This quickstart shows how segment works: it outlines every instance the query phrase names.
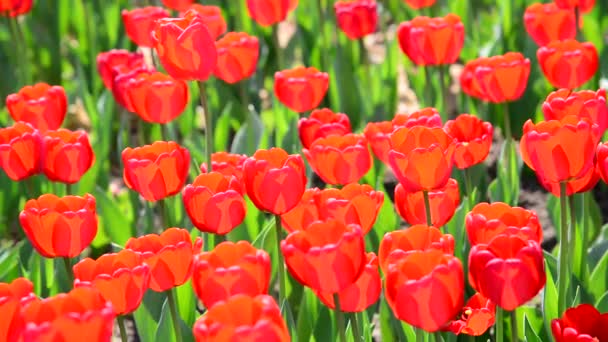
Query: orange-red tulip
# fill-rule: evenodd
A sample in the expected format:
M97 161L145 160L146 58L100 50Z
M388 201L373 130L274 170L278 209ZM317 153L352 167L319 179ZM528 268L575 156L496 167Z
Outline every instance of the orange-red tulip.
M189 97L188 87L186 82L158 72L142 72L129 79L126 88L126 95L133 110L140 118L147 122L165 124L177 118L185 109L188 103Z
M346 114L340 113L335 113L329 109L318 109L312 111L309 118L301 118L298 123L298 128L300 140L304 148L309 148L315 140L333 135L345 135L352 132L349 118Z
M290 0L247 0L247 6L249 14L253 20L262 26L270 26L278 23L284 20L287 16L289 12L295 8ZM296 6L297 2L295 2Z
M244 241L234 242L222 242L211 251L195 255L192 279L193 288L197 296L208 309L215 304L238 294L244 294L250 296L254 296L267 293L270 281L271 273L270 256L263 250L256 249L248 242Z
M558 7L566 9L571 9L578 8L578 9L581 13L585 13L591 11L594 6L596 1L594 0L554 0L555 3Z
M300 200L305 189L307 181L305 166L301 156L296 154L290 156L283 150L279 148L273 148L269 150L259 150L251 157L246 160L243 169L243 177L246 188L247 194L258 209L269 212L276 215L280 215L290 210L296 206Z
M589 191L595 187L601 177L599 165L595 164L587 173L580 178L573 180L567 182L566 187L566 195L569 196L578 193L583 193ZM560 196L561 186L560 188L560 183L547 181L539 176L541 175L537 175L537 178L540 184L549 192L558 197Z
M249 35L243 32L230 32L215 43L218 55L217 64L214 71L214 75L218 78L228 83L233 84L250 77L255 72L259 55L259 42L257 37Z
M531 240L542 243L543 232L537 214L533 211L518 207L512 207L505 203L498 202L492 203L479 203L466 215L465 224L470 245L487 244L495 237L499 235L516 235L525 240Z
M254 297L243 295L235 295L209 309L205 315L198 319L194 325L193 332L197 342L251 341L290 342L289 331L281 315L281 310L272 297L265 295L261 295Z
M402 127L406 127L410 128L416 126L423 126L431 128L437 127L441 127L442 123L440 114L437 109L432 107L428 107L413 112L408 114L396 114L392 120L394 128Z
M433 5L436 3L436 0L405 0L405 4L406 2L408 5L414 9L420 9L432 6Z
M329 77L327 73L321 72L313 67L298 67L293 69L280 71L275 73L274 91L279 101L289 108L300 113L314 109L320 104L328 89L329 85Z
M156 50L160 61L166 71L175 78L186 80L191 80L204 81L208 79L216 65L217 59L217 53L214 39L201 16L194 10L190 10L185 13L183 18L168 18L157 20L152 36L155 42L154 46Z
M133 53L126 50L111 50L109 51L100 53L97 57L97 68L100 75L106 88L112 90L114 79L117 75L127 73L132 70L142 68L146 66L142 53Z
M526 8L524 15L524 24L526 30L534 42L541 47L553 41L559 40L572 39L576 38L576 20L574 12L570 10L560 8L554 3L549 3L545 4L539 3L534 3Z
M375 0L357 0L355 1L338 1L334 3L334 10L338 27L345 33L347 37L354 40L359 39L375 31L378 19L377 6Z
M412 128L400 127L391 134L391 143L392 147L389 153L389 164L404 189L410 192L435 190L444 187L448 182L454 163L453 158L456 145L453 139L441 128L430 128L422 126L416 126Z
M601 133L605 132L608 127L608 108L606 105L606 93L605 89L600 89L596 91L585 90L574 92L568 89L561 89L549 94L542 106L543 113L546 120L560 120L569 115L573 115L582 118L586 118L598 125Z
M138 308L149 285L150 275L150 270L148 265L144 263L141 255L130 250L125 249L117 253L106 254L95 260L87 258L74 265L73 269L75 280L75 288L83 285L95 287L105 299L111 302L114 310L115 314L119 315L131 313Z
M138 8L129 11L124 9L121 13L122 19L127 35L136 45L144 47L154 47L154 42L151 35L154 28L155 22L156 20L169 17L169 12L162 7L150 6Z
M599 65L599 58L597 50L594 45L588 42L581 43L573 39L561 41L555 41L538 49L537 54L538 61L545 76L550 83L555 87L573 89L581 86L593 77L598 69Z
M317 188L306 189L306 190L298 204L291 210L281 215L282 223L282 227L286 229L289 233L298 230L303 230L312 223L321 219L321 214L319 208L319 198L322 191Z
M8 95L6 99L6 106L12 118L16 121L23 121L29 123L34 127L42 131L58 129L61 125L67 112L67 99L65 91L62 86L52 86L45 83L39 83L32 86L25 86L17 93Z
M26 202L25 206L19 217L21 225L27 237L34 247L42 256L50 258L61 257L73 258L79 255L84 249L88 247L95 237L98 229L98 221L96 213L96 202L94 197L88 193L84 197L74 196L58 197L53 194L45 194L36 199L32 199Z
M114 77L112 80L112 86L111 90L115 101L129 112L135 112L135 109L128 94L129 87L132 81L136 80L138 78L146 78L155 73L155 70L144 67L140 67L121 73L119 69L114 68L113 73Z
M20 341L25 324L22 313L22 308L29 302L36 298L33 292L33 285L27 278L18 278L9 283L0 283L0 311L2 314L2 320L0 320L0 341Z
M390 135L394 129L393 121L384 121L382 122L371 122L366 125L363 132L366 138L369 143L374 154L379 160L388 165L388 155L391 148Z
M460 169L465 169L484 161L488 155L492 144L493 134L493 128L491 123L483 121L475 116L467 114L461 114L456 119L446 122L445 127L446 132L454 138L456 146L455 150L454 159L455 166Z
M162 4L167 7L173 10L181 11L186 9L195 1L193 0L161 0Z
M12 126L4 128L0 128L0 167L11 180L18 181L25 179L40 172L41 168L40 159L41 159L42 139L38 131L34 129L31 125L21 122L17 122Z
M244 164L247 159L246 155L227 153L229 152L220 151L212 154L212 169L214 172L218 172L227 176L234 176L238 181L241 185L239 192L244 194L245 190L243 183L243 170ZM206 173L208 172L206 163L202 163L200 166L201 173Z
M130 238L126 243L125 248L135 252L141 256L143 260L150 268L150 281L149 286L153 291L162 292L181 285L188 281L191 277L193 266L193 257L200 252L203 242L199 236L193 244L189 233L186 229L170 228L159 234L151 234L136 238Z
M379 255L380 266L384 273L388 272L389 265L397 261L404 256L409 254L414 251L423 251L433 249L439 250L447 254L454 254L454 237L449 234L442 234L440 230L434 227L430 227L425 225L414 225L405 229L392 231L384 235L379 247Z
M416 17L410 21L402 23L398 29L397 34L401 50L417 65L437 65L452 64L458 59L461 50L464 44L465 33L463 24L458 16L454 14L449 14L444 17L432 18L421 16Z
M214 40L216 40L223 34L227 31L227 24L224 18L223 19L221 8L217 6L205 5L197 4L195 3L190 5L187 9L182 15L183 17L187 12L187 10L195 10L201 18L204 24L205 24Z
M377 301L381 293L381 281L378 269L378 257L373 253L366 254L366 262L364 270L355 282L343 290L337 293L339 297L341 311L346 312L362 312ZM315 293L324 304L331 309L335 308L333 293L316 292Z
M487 244L474 245L471 249L469 256L469 282L473 288L505 310L510 311L515 309L535 297L544 286L546 281L543 253L541 247L536 241L523 239L516 235L507 235L503 234L495 237Z
M330 220L314 222L303 230L298 230L291 233L281 243L281 250L285 258L285 262L290 273L298 282L316 291L334 293L344 290L358 279L365 268L366 259L363 235L360 227L356 225L347 225L337 220Z
M495 322L495 315L496 309L495 304L486 298L481 293L477 293L469 298L463 309L460 318L449 323L443 330L452 332L456 335L463 334L474 336L482 336Z
M182 147L174 142L157 141L151 145L134 148L126 147L122 153L122 158L124 166L123 180L128 187L136 191L145 199L153 202L176 194L180 192L185 183L190 163L190 155L187 149Z
M73 342L85 340L103 342L111 342L115 314L111 303L103 298L97 289L86 286L73 289L68 293L61 293L45 299L31 302L24 308L23 313L25 324L24 341L58 341Z
M361 135L351 134L341 135L334 135L317 139L312 143L309 149L303 149L304 154L314 172L326 183L336 185L342 185L357 182L368 172L371 167L372 160L365 137Z
M451 219L460 203L460 196L458 182L454 179L450 179L447 183L444 188L429 191L429 195L431 211L431 224L436 227L441 227L447 223ZM424 195L422 191L414 192L407 192L401 184L397 184L395 191L395 206L400 216L410 224L424 224L427 222L426 217L426 209L424 199Z
M33 0L0 0L0 15L7 15L10 17L16 17L28 13L31 9Z
M549 182L560 183L579 179L586 175L588 171L594 167L596 145L599 141L599 126L585 119L580 119L574 116L568 116L560 121L554 120L542 122L536 125L529 119L524 125L520 148L522 158L527 165L536 172L539 177Z
M608 324L608 313L601 313L590 304L581 304L577 306L567 309L561 318L551 320L551 326L552 334L556 342L590 342L594 341L601 342L608 341L608 329L605 328Z
M41 159L42 169L47 178L53 181L71 184L78 182L83 175L89 170L95 161L95 155L86 132L82 131L71 131L63 129L55 131L48 131L43 134L42 156Z
M430 250L426 251L415 251L401 258L389 267L385 280L385 296L389 305L397 318L415 327L430 332L437 331L457 315L463 305L464 287L464 276L461 262L455 257L438 250Z
M184 206L189 217L195 227L203 232L225 235L231 231L236 227L244 220L246 212L246 203L241 193L241 183L233 175L227 175L217 172L212 172L199 175L191 185L187 185L183 191L183 198Z

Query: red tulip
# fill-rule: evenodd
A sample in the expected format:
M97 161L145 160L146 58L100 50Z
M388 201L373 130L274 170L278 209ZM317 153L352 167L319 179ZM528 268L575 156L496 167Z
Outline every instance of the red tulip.
M355 1L338 1L334 3L334 10L338 27L345 33L347 37L354 40L359 39L375 31L378 19L377 6L375 0L357 0Z
M538 60L542 70L548 81L555 87L573 89L582 85L593 77L597 70L599 65L599 59L597 50L593 44L587 42L581 43L572 39L561 41L555 41L538 49L537 54Z
M226 175L216 172L212 172L199 175L194 181L192 185L187 185L183 191L183 198L184 206L189 217L192 222L200 231L215 234L224 235L230 232L244 220L246 212L246 203L241 193L241 184L233 175Z
M6 106L12 118L16 121L23 121L29 123L34 127L42 131L58 129L61 125L67 112L67 99L65 91L62 86L51 86L45 83L39 83L32 86L25 86L17 93L8 95L6 99Z
M327 73L321 72L314 68L297 67L293 69L280 71L275 74L275 78L274 91L279 101L289 108L300 113L314 109L321 103L328 89L329 83L329 77Z
M415 251L424 251L432 249L439 250L446 254L454 254L454 239L452 235L446 234L442 234L440 230L434 227L430 227L425 225L414 225L408 228L390 232L384 235L379 247L379 255L380 266L384 273L387 273L390 264L397 262L403 257Z
M195 0L161 0L162 4L167 7L173 10L180 11L187 9L194 1Z
M414 9L420 9L432 6L433 5L436 3L436 0L405 0L405 1L408 5Z
M545 285L546 279L542 249L536 241L523 239L516 235L498 235L487 244L474 245L471 249L469 256L469 282L473 288L505 310L509 311L513 310L534 298Z
M573 115L582 118L586 118L599 126L600 133L605 132L608 127L608 108L606 105L606 92L603 88L596 91L585 90L574 92L568 89L560 89L549 94L542 106L543 113L546 120L560 120L569 115Z
M445 127L446 132L454 138L456 146L455 150L454 159L455 166L460 169L465 169L484 161L488 155L492 144L493 134L493 128L491 123L483 121L475 116L467 114L461 114L456 119L446 122Z
M204 5L193 3L187 7L187 10L180 15L184 17L188 10L192 10L196 11L209 31L213 39L216 40L223 34L227 31L227 24L222 15L221 7L216 6Z
M215 43L218 55L217 64L214 71L214 75L218 78L228 83L233 84L250 77L255 72L259 55L259 45L258 38L243 32L230 32Z
M529 119L525 124L523 130L524 132L520 144L522 158L527 165L536 172L539 177L547 181L561 183L583 178L594 165L596 147L599 141L599 126L585 119L580 120L574 116L567 116L561 121L553 120L544 122L534 125Z
M141 302L145 292L148 288L150 277L150 270L148 265L143 262L143 258L138 254L130 250L125 249L117 253L106 254L95 260L88 258L84 259L75 265L73 269L75 280L75 287L84 286L92 286L98 290L105 299L111 302L115 315L121 315L130 313L137 309Z
M298 282L316 291L334 293L345 289L357 280L365 268L365 256L364 241L361 229L358 225L347 225L337 220L330 220L314 222L303 230L298 230L291 233L281 243L281 249L289 272Z
M561 8L567 9L571 9L578 8L578 10L582 13L590 12L593 8L595 5L595 0L554 0L556 5Z
M601 313L590 304L581 304L577 306L567 309L561 318L552 320L551 323L552 334L556 342L590 342L594 341L601 342L608 341L608 331L606 327L608 324L608 313Z
M397 318L415 327L430 332L435 332L457 315L463 305L464 277L462 266L459 260L455 257L437 250L411 252L389 267L385 279L385 296L389 305Z
M466 215L465 224L469 241L472 246L480 244L488 244L495 237L499 235L515 235L520 237L524 240L532 240L541 244L543 233L537 214L533 211L518 207L512 207L505 203L499 202L495 202L491 204L487 203L479 203Z
M86 340L102 342L110 342L112 338L113 325L115 316L111 303L105 300L97 290L91 287L84 286L73 289L68 293L61 293L49 298L31 302L23 309L23 314L26 325L24 336L24 341L57 341L74 342Z
M115 101L129 112L135 112L134 104L131 102L131 98L129 96L129 90L131 83L136 81L138 79L146 79L157 72L155 70L144 67L140 67L120 74L120 70L115 68L113 72L114 77L112 81L112 93Z
M566 182L566 196L570 196L577 193L583 193L589 191L595 187L601 177L600 172L599 166L596 164L584 175L580 178ZM549 192L558 197L560 196L561 186L560 188L560 183L547 181L537 174L537 178L540 184Z
M193 244L191 240L190 234L186 229L170 228L158 235L154 233L137 238L130 238L126 243L125 248L141 255L142 259L150 268L150 281L149 286L153 291L162 292L184 284L190 279L193 267L193 257L200 252L203 242L199 236Z
M100 75L106 88L112 90L114 79L117 75L127 73L132 70L146 67L145 61L142 53L132 53L126 50L112 50L100 53L97 57L97 68Z
M21 225L27 237L37 251L43 256L48 258L63 257L74 258L90 245L97 233L98 223L96 212L96 201L92 195L87 194L83 197L75 196L58 197L52 194L45 194L36 199L32 199L26 202L25 206L19 217Z
M185 109L188 103L189 98L188 87L186 82L172 78L173 77L158 72L140 73L129 79L126 89L126 94L134 112L142 119L147 122L165 124L177 118Z
M410 128L416 126L424 126L429 128L442 127L441 117L437 109L431 107L427 107L413 112L409 114L396 114L392 120L393 128L404 127Z
M307 184L305 165L302 159L299 155L289 155L283 150L279 148L273 148L269 150L259 150L251 157L246 161L243 167L243 177L247 192L247 194L258 209L269 212L276 215L280 215L294 208L300 200Z
M0 128L0 166L9 178L15 181L19 181L27 178L40 172L41 168L40 161L41 157L42 139L38 131L28 124L21 122L17 122L12 126L4 128Z
M391 142L392 148L389 153L389 164L404 189L410 192L435 190L444 187L449 180L453 165L453 158L455 146L453 139L442 128L430 128L422 126L416 126L412 128L403 127L396 130L391 134Z
M495 322L495 315L496 309L495 304L486 298L481 293L477 293L469 298L463 309L460 319L452 321L442 330L449 331L456 335L463 334L474 336L482 336Z
M153 202L176 194L180 192L185 183L190 163L190 155L188 150L173 142L158 141L150 145L134 148L126 147L122 153L122 158L124 166L123 179L126 185L131 189L135 190L145 199Z
M254 297L243 295L235 295L209 309L206 314L197 320L193 329L194 335L197 342L249 341L259 341L290 342L289 331L281 315L280 309L272 297L265 295L261 295Z
M461 50L464 44L464 27L458 15L453 14L449 14L445 17L433 18L422 16L416 17L410 21L402 23L398 29L397 34L401 50L417 65L437 65L452 64L458 59Z
M243 183L243 170L244 164L247 159L247 155L236 154L220 151L212 154L212 169L214 172L218 172L227 176L234 176L238 181L241 185L239 192L242 193L245 191ZM204 162L200 167L201 173L208 173L207 166Z
M155 28L152 34L158 56L161 63L167 72L173 77L178 79L189 80L205 81L211 74L216 65L217 59L217 53L213 37L207 28L203 19L195 10L190 10L184 14L184 18L168 18L157 20Z
M301 118L298 123L298 128L300 140L304 148L308 149L315 140L333 135L345 135L352 132L349 118L346 114L340 113L335 113L329 109L318 109L312 111L309 118Z
M322 191L317 188L306 189L306 190L298 204L292 209L281 215L282 223L282 227L286 229L289 233L298 230L303 230L312 223L321 219L321 214L319 208L319 198Z
M393 122L389 121L385 121L381 122L369 122L364 129L364 134L371 147L374 154L379 160L386 164L389 163L388 155L391 148L390 135L393 132L394 128Z
M10 17L16 17L28 13L31 9L33 0L0 0L0 15L7 15Z
M43 138L42 155L41 159L42 169L47 178L53 181L71 184L78 182L83 175L91 168L95 161L95 155L89 141L87 133L83 131L71 131L64 129L60 129L56 131L48 131L44 133Z
M368 253L366 256L366 262L364 270L355 282L338 293L339 299L341 305L340 309L344 312L362 312L379 300L382 288L380 276L378 272L378 259L374 253ZM316 292L315 293L324 304L331 309L335 309L333 293Z
M137 8L130 11L124 9L121 14L123 23L128 36L136 45L144 47L154 47L154 42L151 35L154 28L155 22L156 20L169 17L169 12L162 7L148 6L147 7Z
M329 184L337 184L342 185L357 182L368 172L371 167L371 155L368 149L367 142L363 135L347 134L342 136L334 135L324 138L316 139L311 145L309 149L303 149L304 154L314 172L325 182Z
M22 308L29 302L36 298L33 292L33 285L27 278L18 278L9 283L0 283L0 311L2 314L2 320L0 320L0 341L21 341L22 332L25 327L25 323L22 313Z
M295 8L290 0L247 0L248 12L252 19L262 26L270 26L278 23L284 20L291 9Z
M553 41L559 40L572 39L576 38L576 19L573 11L560 8L553 3L541 4L543 3L534 3L526 8L524 15L524 19L525 29L537 45L543 46Z
M604 182L608 184L608 142L604 143L600 143L597 148L597 167L601 177Z
M271 275L270 256L263 250L258 250L247 241L240 241L236 243L230 242L222 242L211 251L202 253L195 256L192 280L193 287L197 296L207 308L211 308L217 303L224 301L237 294L244 294L252 297L258 295L267 293Z
M441 227L447 223L451 219L460 203L460 196L458 184L455 179L450 179L444 188L429 191L432 225L436 227ZM401 184L397 184L395 191L395 206L400 216L410 224L424 224L427 222L426 217L426 209L424 201L424 195L422 191L414 192L407 192Z

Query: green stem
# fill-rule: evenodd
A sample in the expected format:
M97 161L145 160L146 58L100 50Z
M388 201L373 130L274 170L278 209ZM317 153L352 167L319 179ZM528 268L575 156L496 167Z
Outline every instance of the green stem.
M516 309L515 309L510 312L511 326L511 341L514 342L518 342L518 327Z
M15 31L17 35L17 38L22 49L21 54L22 52L20 63L23 74L25 84L30 84L31 82L29 68L29 57L27 44L25 40L25 37L22 30L17 17L12 18L15 26Z
M182 336L179 321L179 317L177 309L177 302L175 297L173 288L166 291L169 305L173 324L175 333L176 341L182 341Z
M502 107L503 116L505 133L505 143L510 143L510 142L512 138L511 126L509 110L509 104L508 102L504 102L501 107Z
M220 245L218 244L222 243L226 241L226 235L214 234L213 233L214 242L213 240L214 246Z
M163 227L161 227L161 231L163 231L171 227L171 222L170 222L167 208L167 204L165 200L166 199L162 199L158 201L158 206L160 218L162 223Z
M588 237L588 231L586 223L584 218L586 214L585 209L587 203L586 200L586 194L581 192L581 204L582 202L581 211L581 215L582 219L580 225L582 239L581 243L582 247L582 254L580 260L580 274L581 280L584 284L586 281L587 266L586 261Z
M433 102L433 85L430 67L424 66L420 68L422 68L424 73L425 73L425 86L423 90L425 94L425 100L424 107L434 107Z
M273 25L272 28L272 37L276 55L277 69L278 71L283 70L284 66L283 53L280 43L278 31L278 25Z
M575 6L574 11L575 18L576 34L576 39L579 41L583 41L582 33L580 29L580 8L577 6Z
M425 340L425 334L424 330L423 330L419 328L415 328L416 342L424 342Z
M570 253L574 253L576 244L576 211L575 198L573 194L572 196L568 196L568 202L570 214L570 221L569 230L568 245L569 243L568 249ZM575 255L573 254L569 259L569 265L570 273L575 273L574 263ZM584 258L584 254L579 257ZM581 280L580 275L580 272L578 275Z
M359 318L360 314L365 314L365 312L361 313L353 313L351 320L351 322L352 330L355 341L360 341L364 340L364 336L362 336L362 335L359 322Z
M446 118L451 118L450 112L449 114L448 111L448 99L449 85L450 84L446 85L445 78L446 78L445 71L446 66L442 65L438 65L439 73L439 79L441 91L443 106L443 110L440 112L443 114L442 117L445 121Z
M66 183L65 189L67 197L68 196L73 194L73 184Z
M427 226L432 226L432 219L431 214L430 199L429 192L427 191L423 191L424 203L425 207L426 219Z
M503 320L504 313L503 309L497 306L496 309L496 314L495 323L496 327L495 334L495 341L498 342L503 342L504 338L504 318Z
M558 291L558 316L561 316L565 309L566 305L567 280L568 268L568 229L567 214L568 214L566 189L567 183L563 181L560 185L560 204L561 216L560 239L559 241L560 245L558 261L558 277L557 281Z
M327 42L328 42L325 29L325 13L323 5L323 0L317 0L317 8L318 14L317 12L319 23L319 29L320 31L318 36L319 42L321 49L321 66L322 70L328 70L329 66L329 62L327 54L329 50L326 46Z
M467 194L467 200L470 208L473 208L472 207L474 203L472 203L472 196L473 188L472 183L471 174L468 168L462 170L465 189L465 190Z
M200 101L203 111L204 118L205 122L205 134L206 144L205 148L206 152L207 171L210 172L212 171L212 164L213 142L213 119L212 114L209 109L205 85L203 81L197 81L200 95Z
M337 324L337 327L339 335L339 341L342 342L346 342L345 328L344 319L344 315L341 309L339 295L338 293L334 293L333 297L335 306L335 312Z
M70 258L68 257L62 257L66 271L66 273L70 286L72 286L74 282L73 270L72 270Z
M125 317L121 315L119 316L117 316L117 323L119 327L121 339L122 342L128 342L128 339L125 325L124 321Z
M283 312L286 298L285 269L283 257L281 250L281 243L283 232L282 233L281 216L279 215L275 215L275 222L276 244L276 250L278 262L278 270L279 292L279 304Z

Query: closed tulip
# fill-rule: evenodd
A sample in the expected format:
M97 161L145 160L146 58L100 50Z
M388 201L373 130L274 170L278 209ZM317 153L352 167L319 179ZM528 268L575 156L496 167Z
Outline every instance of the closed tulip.
M177 118L185 109L189 99L188 85L185 82L159 72L152 72L150 73L141 73L131 78L126 86L126 94L134 112L143 120L147 122L165 124Z
M182 15L183 17L190 10L195 10L209 31L213 39L216 40L227 31L227 24L222 14L221 8L217 6L207 5L203 5L194 3L188 6L187 9Z
M99 290L104 299L111 302L115 315L122 315L130 313L138 308L149 285L150 277L150 270L148 265L144 263L141 255L130 250L125 249L117 253L112 253L103 255L96 260L89 258L84 259L78 263L73 268L75 283L75 287L83 286L91 286Z
M137 45L143 47L154 47L154 42L151 35L154 28L155 22L156 20L169 17L169 12L162 7L148 6L147 7L137 8L129 11L124 9L121 13L122 19L128 37Z
M573 115L582 118L587 118L593 123L597 124L601 133L605 132L608 127L608 108L606 105L606 93L605 89L600 89L596 91L587 90L577 91L572 91L568 89L560 89L549 94L542 106L542 111L546 120L560 120L569 115Z
M18 181L31 177L41 171L41 162L40 164L42 145L42 139L39 132L30 125L22 122L17 122L12 126L4 128L0 128L0 167L11 180Z
M411 8L416 9L420 9L432 6L436 3L436 0L405 0L405 4L406 2Z
M246 5L247 3L248 12L252 19L262 26L271 26L285 20L290 10L293 10L292 5L292 1L288 0L247 0Z
M459 319L451 321L443 330L452 332L456 335L463 334L474 336L481 336L495 323L496 305L479 293L477 293L468 299L462 310L462 313Z
M552 334L556 342L589 342L594 341L601 342L608 341L608 331L606 327L608 323L608 313L600 313L596 308L589 304L581 304L577 306L567 309L561 318L551 320L551 326Z
M410 128L416 126L423 126L431 128L442 127L442 123L440 114L436 108L431 107L427 107L407 114L398 113L393 117L392 122L394 128L405 127Z
M8 95L6 99L6 106L12 118L16 121L23 121L29 123L34 127L42 131L59 129L67 113L67 97L64 89L60 86L52 86L45 83L39 83L32 86L25 86L17 93Z
M558 7L566 9L574 9L576 8L582 13L590 12L593 8L595 5L596 0L555 0L554 2Z
M90 245L97 233L98 223L95 198L91 195L58 197L53 194L45 194L36 199L32 199L26 202L25 206L19 217L21 225L27 237L37 251L43 256L49 258L61 257L72 258L77 256Z
M356 1L338 1L334 3L334 10L338 27L345 33L347 37L354 40L362 38L367 35L374 32L376 28L378 19L377 6L375 0L358 0Z
M2 320L0 320L0 341L21 341L22 334L25 327L25 322L23 316L22 310L25 305L36 298L33 292L34 287L30 280L23 278L16 278L10 283L0 283L0 311L2 314Z
M525 240L532 240L541 243L542 241L543 233L538 216L534 211L529 210L519 207L512 207L505 203L498 202L492 203L479 203L466 215L465 224L470 245L487 244L495 237L499 235L515 235L520 237Z
M430 191L428 193L430 202L431 220L432 225L436 227L442 227L451 219L460 203L460 196L458 182L454 179L450 179L446 185L442 188ZM400 216L411 225L426 223L426 208L424 200L424 195L422 191L414 192L408 192L401 184L397 184L395 191L395 206Z
M298 128L300 140L304 148L308 149L315 140L333 135L345 135L352 132L349 118L346 114L340 113L335 113L329 109L316 109L318 110L313 110L308 118L301 118L298 123Z
M282 227L286 229L289 233L298 230L303 230L312 223L321 219L321 215L319 207L321 190L317 188L311 188L306 190L298 204L292 209L281 215L282 223Z
M111 88L113 96L116 102L128 111L134 113L135 109L128 94L131 83L138 79L146 79L155 73L155 71L146 67L140 67L121 73L118 69L114 69L113 72L114 77L112 81L112 88Z
M583 193L592 190L596 185L601 178L600 169L597 163L582 176L580 178L571 180L566 183L566 196L568 196L579 193ZM560 196L561 186L560 182L551 182L543 179L541 175L537 174L537 178L539 183L549 192L558 197Z
M389 267L385 279L385 298L397 318L417 328L430 332L436 332L458 314L464 303L464 276L462 266L458 258L437 250L411 252Z
M538 49L537 56L542 71L549 82L555 87L573 89L579 87L592 78L595 74L599 66L599 59L597 50L594 45L588 42L581 43L573 39L558 41L552 42Z
M363 132L375 156L385 164L389 163L388 155L391 148L390 135L394 129L393 121L384 121L382 122L371 122L366 125Z
M30 12L32 6L33 0L2 0L0 3L0 15L7 15L10 17L16 17Z
M176 228L170 228L159 234L150 234L136 238L130 238L125 245L125 249L128 249L139 254L150 269L150 281L149 286L153 291L162 292L181 285L188 281L191 277L193 266L193 257L201 251L203 241L199 236L193 244L188 230Z
M126 50L112 50L100 53L97 57L97 70L102 79L104 84L107 89L112 90L114 79L117 75L127 73L132 70L141 68L146 66L142 53L134 52L130 52Z
M161 0L162 4L167 7L173 10L180 11L187 9L194 1L195 0Z
M248 242L240 241L236 243L230 242L219 243L212 251L202 253L195 256L192 280L193 287L197 296L207 308L212 308L216 303L224 301L237 294L244 294L252 297L258 295L267 293L270 281L271 273L270 256L263 250L257 249Z
M234 176L241 185L239 192L244 193L245 192L243 176L243 172L244 164L247 159L247 155L228 153L229 152L220 151L212 154L212 170L227 176ZM206 173L211 171L207 169L207 164L202 163L200 167L201 172Z
M534 3L526 8L524 15L524 25L526 30L534 42L541 47L553 41L559 40L574 39L576 36L576 20L574 12L570 10L560 8L554 3L549 3L545 4L539 3Z
M127 147L122 153L122 158L124 166L123 179L126 185L131 189L135 190L145 199L153 202L176 194L180 192L185 183L190 163L190 155L188 150L173 142L158 141L150 145L134 148Z
M191 185L187 185L183 191L183 200L186 211L190 219L196 228L203 232L224 235L230 232L244 220L246 212L246 204L241 192L241 183L232 175L226 175L216 172L212 172L199 175Z
M456 119L446 122L445 127L446 132L454 139L456 145L454 155L454 162L456 167L460 169L465 169L477 164L482 163L488 156L492 144L493 136L493 128L491 123L483 121L475 116L467 114L461 114Z
M83 175L91 168L95 161L95 155L86 132L82 131L71 131L64 129L60 129L56 131L48 131L43 134L42 156L42 170L47 178L53 181L71 184L78 182Z
M318 193L317 198L317 204L320 216L323 220L330 219L336 219L346 224L355 224L360 226L364 235L371 230L375 222L384 201L384 193L375 190L370 186L366 184L351 183L345 186L341 189L329 188Z
M215 43L218 55L218 60L213 74L218 78L228 83L233 84L250 77L255 72L259 56L259 42L257 37L249 35L243 32L230 32Z
M474 245L471 249L469 256L469 281L472 287L504 310L511 311L524 304L536 296L544 286L546 281L543 252L540 246L536 241L523 239L516 235L508 235L502 234L494 238L487 244Z
M327 73L321 72L313 67L298 67L293 69L280 71L275 73L274 92L280 102L290 109L299 113L305 112L316 108L322 101L329 87L329 77Z

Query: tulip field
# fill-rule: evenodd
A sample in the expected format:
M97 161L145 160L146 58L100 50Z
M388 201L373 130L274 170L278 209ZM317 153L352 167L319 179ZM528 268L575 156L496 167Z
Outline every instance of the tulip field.
M608 342L608 105L608 0L0 0L0 233L0 342L336 341L409 341L413 342L504 341Z

